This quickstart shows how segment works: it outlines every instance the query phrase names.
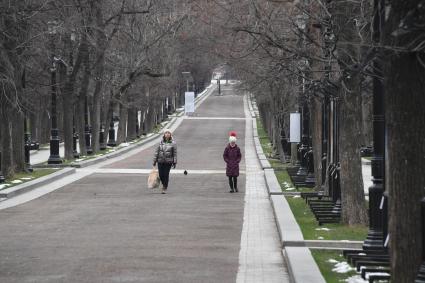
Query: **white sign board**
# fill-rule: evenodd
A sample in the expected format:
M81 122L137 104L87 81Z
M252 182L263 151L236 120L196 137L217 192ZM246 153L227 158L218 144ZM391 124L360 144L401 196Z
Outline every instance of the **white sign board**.
M195 109L195 97L194 92L185 92L185 113L194 113Z
M301 142L301 117L300 113L290 113L290 140L288 140L292 143L297 143Z

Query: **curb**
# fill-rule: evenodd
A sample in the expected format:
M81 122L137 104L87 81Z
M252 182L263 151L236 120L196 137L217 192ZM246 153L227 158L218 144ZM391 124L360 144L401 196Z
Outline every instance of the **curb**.
M258 135L257 128L257 124L256 119L254 119L252 120L253 126L252 124L253 130L254 143L256 150L257 156L261 165L262 169L270 169L272 168L271 165L267 159L261 146L261 144ZM248 102L249 104L252 103L249 99Z
M272 205L274 213L276 223L279 233L281 244L283 247L285 242L295 242L304 241L303 235L297 222L290 209L289 205L284 196L278 195L271 195L270 198Z
M304 247L287 247L281 251L286 261L290 278L291 283L324 283L326 282L321 273L309 249Z
M24 183L7 189L2 190L0 193L0 198L10 198L24 193L37 188L53 181L55 181L64 177L75 173L77 169L68 167L60 170L54 173Z
M272 168L267 168L265 169L264 170L264 176L266 181L266 185L269 195L282 195L283 193L280 186L277 178Z

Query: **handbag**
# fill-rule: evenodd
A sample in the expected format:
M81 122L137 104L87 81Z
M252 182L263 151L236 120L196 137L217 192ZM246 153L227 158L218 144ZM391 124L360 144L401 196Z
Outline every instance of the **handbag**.
M153 189L159 187L160 183L160 180L158 170L155 168L153 168L148 177L148 181L147 183L148 189Z

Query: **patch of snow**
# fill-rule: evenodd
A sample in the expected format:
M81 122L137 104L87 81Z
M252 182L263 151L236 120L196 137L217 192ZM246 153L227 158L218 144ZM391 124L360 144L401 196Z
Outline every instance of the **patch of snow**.
M362 279L360 275L354 275L356 276L349 277L349 278L345 280L345 282L350 283L367 283L369 282L365 280L363 279Z
M296 190L294 189L296 188L290 187L292 188L287 188L286 191Z
M326 262L333 263L338 263L340 262L334 259L330 259Z
M319 231L331 231L331 229L323 227L324 228L317 228L314 230Z
M356 269L352 267L346 262L340 262L335 265L335 267L331 270L338 273L345 273L349 272L353 270L355 270Z
M316 238L319 240L323 240L324 238L320 236L321 237Z
M359 253L358 255L366 256L366 253Z
M3 189L9 186L8 184L1 184L0 187L0 189Z
M122 147L126 147L129 146L129 143L122 143L121 145Z
M76 159L75 162L79 162L85 160L83 159Z
M19 179L23 180L30 180L34 178L35 177L23 177Z
M298 195L294 195L293 198L300 198L302 196Z
M14 180L10 182L13 184L19 184L23 182L24 181L18 180Z

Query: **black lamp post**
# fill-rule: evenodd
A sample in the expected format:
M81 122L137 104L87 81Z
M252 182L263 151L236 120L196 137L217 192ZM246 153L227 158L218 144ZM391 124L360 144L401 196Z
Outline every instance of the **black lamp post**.
M56 94L56 66L54 52L55 43L54 43L56 31L56 27L57 25L56 21L48 21L49 28L48 26L50 36L51 44L51 60L52 66L50 70L51 74L51 126L50 149L50 155L48 159L48 164L61 164L62 160L59 154L59 142L60 142L59 138L57 125Z
M99 135L99 146L100 150L104 150L106 149L105 134L105 129L103 125L101 125Z
M369 231L362 247L366 250L380 250L384 249L384 242L385 238L384 231L384 219L386 212L380 208L381 201L385 201L384 196L385 187L384 180L384 171L385 161L384 157L385 143L385 127L384 104L384 89L383 84L379 79L382 75L382 70L380 65L375 60L374 67L376 74L373 79L373 116L372 120L373 126L373 146L372 169L372 185L369 189ZM374 9L375 13L373 21L373 38L374 42L379 44L380 40L380 28L383 26L385 18L385 0L374 0Z
M87 154L92 154L93 152L92 148L91 147L91 134L90 127L88 121L88 108L87 95L85 98L85 111L84 115L85 121L85 134L84 132L85 138L86 148Z
M418 274L416 278L415 283L420 283L425 282L425 199L424 197L421 201L421 210L422 230L422 261L423 261L420 267Z
M75 126L73 126L73 157L75 158L79 158L79 154L77 150L77 143L78 137L78 133L76 133Z
M140 138L140 129L139 120L137 116L136 121L136 137L139 138Z
M307 161L307 157L309 138L309 121L308 110L308 106L306 101L304 101L301 110L302 128L301 145L299 149L301 166L300 167L297 173L298 176L305 176L308 174Z
M111 147L115 147L116 146L115 133L115 129L114 124L113 117L111 117L109 128L109 133L108 141L107 145Z
M332 150L333 152L331 161L333 166L332 171L330 183L332 184L332 199L334 203L334 207L332 211L334 213L341 213L341 197L340 174L339 151L339 107L337 98L333 98L331 102L333 110L332 115L333 122L332 123L332 133L333 137Z
M322 184L320 185L324 186L326 182L326 176L328 157L328 146L329 124L329 99L327 95L323 98L322 105L322 158L321 167L322 173Z
M24 150L25 157L24 155L25 161L25 170L28 172L33 172L33 168L31 166L30 161L30 157L31 141L30 134L28 128L28 120L26 116L24 119L24 139L25 143Z

